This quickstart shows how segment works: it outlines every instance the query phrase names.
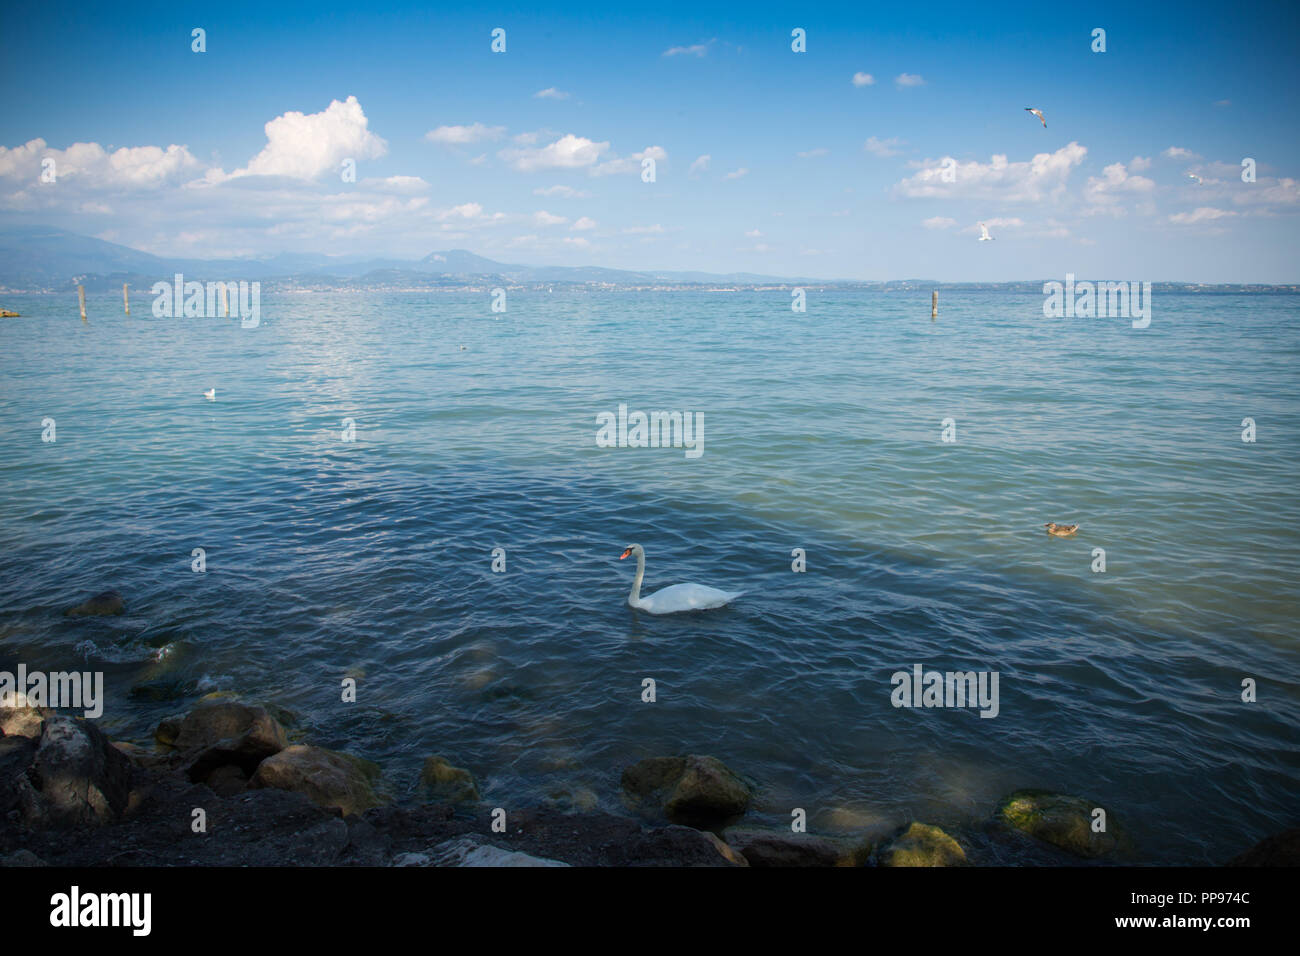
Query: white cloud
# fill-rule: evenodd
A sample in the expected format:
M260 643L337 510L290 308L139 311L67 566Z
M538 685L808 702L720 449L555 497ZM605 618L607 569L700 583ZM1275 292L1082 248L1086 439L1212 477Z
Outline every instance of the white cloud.
M851 82L854 86L859 88L876 84L875 78L870 74L863 72L857 72L853 74Z
M1199 155L1185 148L1172 146L1163 151L1162 155L1168 158L1175 159L1196 160L1201 158Z
M533 189L533 195L548 197L559 197L571 199L589 198L591 193L578 190L566 185L556 185L552 186Z
M597 222L589 217L583 216L576 221L571 228L574 231L583 231L595 229L597 226Z
M97 143L75 143L63 150L49 148L44 139L38 138L14 148L0 147L0 178L34 182L40 179L43 159L54 159L57 182L76 181L92 187L119 188L145 188L176 184L198 173L203 167L189 152L185 146L171 145L164 149L156 146L122 147L110 153Z
M745 232L745 236L749 238L762 238L764 234L758 229L753 229Z
M935 216L927 219L922 222L923 227L929 229L939 230L951 228L957 224L956 220L948 217Z
M501 126L490 127L476 122L469 125L444 125L426 133L424 138L428 141L445 145L463 145L482 141L499 139L505 132L505 127Z
M664 227L660 224L654 224L649 226L629 227L622 230L626 234L638 234L642 235L655 234L661 234L665 232Z
M747 168L741 167L724 175L724 180L734 180L742 178L747 175L749 171Z
M1127 166L1132 172L1140 172L1148 170L1152 166L1152 161L1149 157L1134 156Z
M1183 224L1193 224L1211 221L1223 218L1236 216L1238 213L1210 207L1200 207L1191 212L1175 214L1169 217L1170 223Z
M565 217L552 214L544 210L542 210L535 213L533 219L540 225L546 226L567 223L568 219Z
M935 160L926 159L919 164L922 168L914 175L897 183L893 188L894 194L906 198L964 198L1031 202L1063 196L1071 170L1083 161L1088 150L1075 141L1051 153L1039 153L1027 162L1008 162L1007 155L995 154L987 164L974 161L962 163L953 160L950 167L944 163L952 157ZM946 181L945 173L948 168L952 168L953 182Z
M314 179L327 172L336 172L344 159L362 160L382 157L387 151L387 142L369 130L367 117L355 96L349 96L346 101L333 101L320 113L287 112L264 124L268 144L242 170L238 170L231 176L282 176L306 180Z
M551 144L538 148L508 148L498 153L499 157L508 162L517 170L526 172L542 169L575 169L593 166L599 159L601 154L609 150L609 141L597 142L571 134L567 134Z
M711 161L711 157L708 153L698 157L691 164L688 171L689 175L696 175L708 170Z
M800 158L814 158L823 156L828 154L829 150L826 148L816 148L795 154Z
M666 160L668 153L660 146L650 146L642 151L623 158L612 158L593 167L590 171L591 175L598 176L633 173L640 173L642 169L642 163L645 158L652 158L657 163Z
M864 144L863 149L879 157L886 158L900 155L901 151L895 148L902 143L896 136L883 141L872 135Z
M895 83L898 88L908 88L921 86L925 84L923 77L919 75L909 74L904 72L898 75L895 79Z
M681 46L671 47L663 52L662 56L669 57L688 55L699 57L704 57L708 52L710 47L716 42L716 38L708 40L709 41L688 46Z
M1129 174L1123 163L1115 163L1105 167L1101 177L1089 177L1085 186L1085 197L1088 202L1120 211L1117 205L1123 193L1150 193L1156 185L1151 179L1141 176Z
M534 98L562 100L569 98L570 94L566 92L558 90L557 88L553 87L541 90L534 94Z

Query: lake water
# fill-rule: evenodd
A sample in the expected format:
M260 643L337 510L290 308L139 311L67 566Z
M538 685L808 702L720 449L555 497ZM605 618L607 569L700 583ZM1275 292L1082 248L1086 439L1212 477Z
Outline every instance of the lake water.
M154 318L142 293L124 318L119 295L91 295L84 326L74 296L6 296L3 305L24 315L0 323L0 668L104 670L108 691L103 730L147 743L157 720L216 690L287 706L307 739L378 761L394 796L411 797L423 757L437 753L474 772L489 806L532 806L563 788L588 787L617 811L621 769L645 755L714 754L759 785L754 820L779 824L802 806L815 832L919 820L950 828L982 863L1025 860L984 827L1001 795L1026 786L1095 797L1134 834L1142 862L1217 863L1300 820L1300 660L1296 638L1300 505L1300 296L1156 294L1150 328L1134 330L1127 319L1044 319L1041 294L944 291L933 323L928 292L809 291L807 314L792 313L789 292L511 292L506 314L492 314L489 293L263 294L259 328L230 319ZM942 671L998 671L1000 710L894 708L891 674L918 665ZM597 447L597 415L628 409L703 413L705 449ZM686 580L747 593L723 610L654 618L626 606L633 568L618 556L633 541L646 547L646 592ZM113 619L64 619L61 610L108 586L125 594L129 612ZM1048 537L1045 521L1082 523L1075 538ZM359 702L341 702L344 676L359 677ZM1256 680L1258 702L1242 702L1242 679ZM645 677L656 680L657 702L640 700ZM193 548L206 550L206 573L191 570ZM1256 421L1257 442L1242 442L1243 418ZM55 419L57 442L41 441L44 418ZM505 549L506 572L493 573L493 548ZM805 550L806 572L791 571L794 548Z

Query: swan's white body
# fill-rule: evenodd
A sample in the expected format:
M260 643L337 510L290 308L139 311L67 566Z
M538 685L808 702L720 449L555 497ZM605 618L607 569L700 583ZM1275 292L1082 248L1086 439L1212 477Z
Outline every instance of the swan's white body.
M215 388L209 390L204 392L204 396L207 400L211 401L215 401Z
M670 586L642 598L640 594L645 568L645 557L643 547L635 544L627 548L620 559L634 553L637 560L637 570L628 599L629 606L657 615L684 611L709 609L721 607L740 597L743 592L727 592L711 587L693 583L686 583Z

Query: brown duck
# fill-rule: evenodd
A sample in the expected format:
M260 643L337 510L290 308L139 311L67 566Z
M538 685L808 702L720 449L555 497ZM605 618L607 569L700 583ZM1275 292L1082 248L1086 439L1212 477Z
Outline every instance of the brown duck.
M1053 536L1064 537L1070 536L1076 533L1080 526L1079 524L1062 525L1050 522L1045 524L1046 531Z

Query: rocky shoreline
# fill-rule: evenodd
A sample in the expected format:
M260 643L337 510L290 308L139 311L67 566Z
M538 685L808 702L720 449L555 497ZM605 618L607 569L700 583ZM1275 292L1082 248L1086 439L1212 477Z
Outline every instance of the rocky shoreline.
M573 794L566 807L507 809L482 804L473 774L435 755L426 760L415 805L396 805L383 793L381 768L357 756L291 741L275 709L217 693L201 700L187 713L160 722L153 749L111 740L90 721L27 705L23 696L0 707L0 866L966 866L983 862L943 829L915 821L888 832L830 836L743 825L755 787L716 758L699 755L653 757L625 769L621 794L628 816L596 810L594 795ZM1020 790L1003 799L988 825L1008 838L1043 848L1043 863L1139 862L1131 839L1114 815L1086 799L1036 790ZM1294 865L1300 855L1300 829L1267 840L1229 863L1236 865ZM1105 830L1094 826L1099 809L1106 814Z

